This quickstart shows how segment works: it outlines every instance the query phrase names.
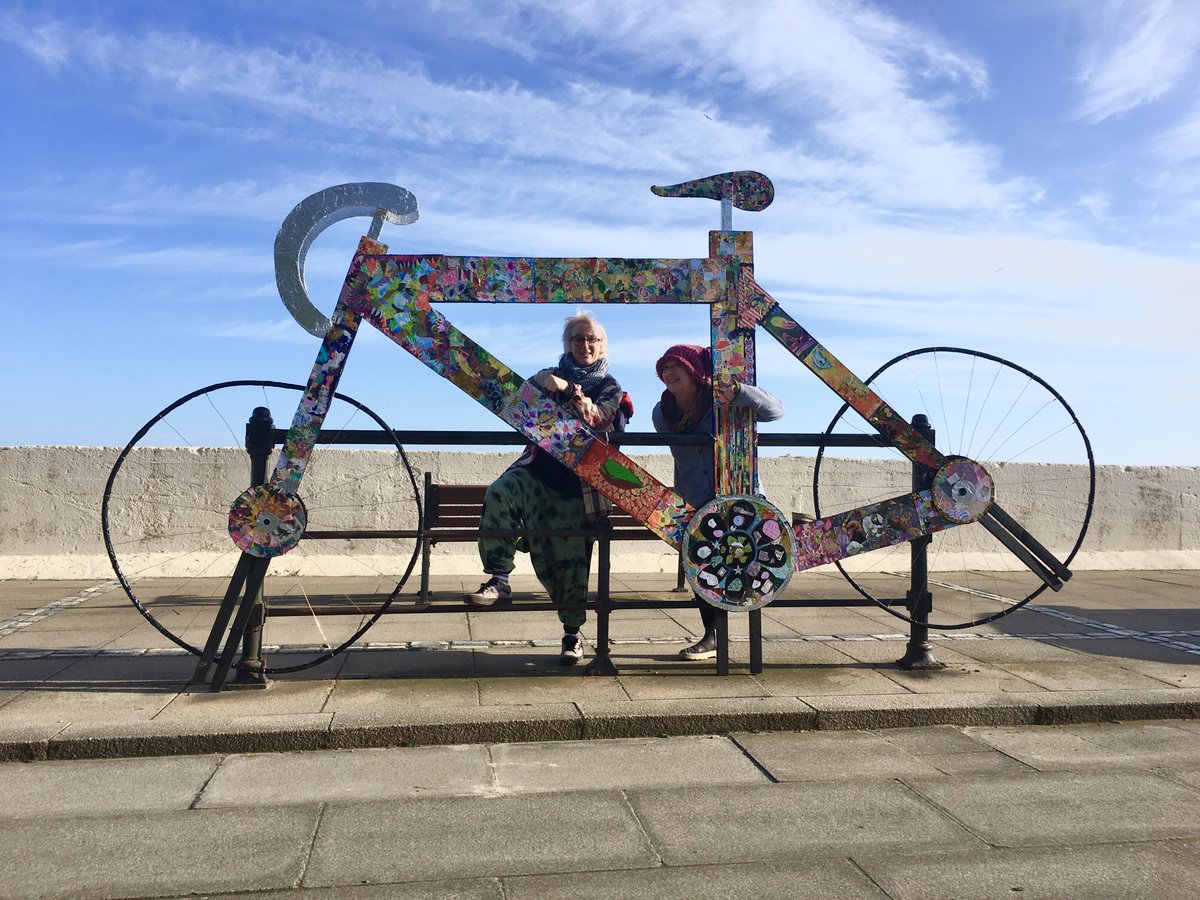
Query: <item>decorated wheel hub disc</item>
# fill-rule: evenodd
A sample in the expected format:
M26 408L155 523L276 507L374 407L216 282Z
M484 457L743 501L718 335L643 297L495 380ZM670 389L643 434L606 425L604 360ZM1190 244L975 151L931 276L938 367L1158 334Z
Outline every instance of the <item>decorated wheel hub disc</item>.
M732 495L714 499L700 508L690 520L684 534L683 547L684 572L693 590L710 605L722 609L746 611L763 607L776 598L786 586L793 572L795 553L794 535L784 514L762 498L743 495Z
M298 496L261 486L247 490L231 506L228 521L229 532L234 542L243 551L257 557L275 557L283 554L295 547L304 531L307 519L305 507Z
M962 524L978 520L992 504L994 487L993 480L983 467L971 460L959 458L950 460L943 464L934 477L932 485L932 496L934 504L941 513L956 523Z

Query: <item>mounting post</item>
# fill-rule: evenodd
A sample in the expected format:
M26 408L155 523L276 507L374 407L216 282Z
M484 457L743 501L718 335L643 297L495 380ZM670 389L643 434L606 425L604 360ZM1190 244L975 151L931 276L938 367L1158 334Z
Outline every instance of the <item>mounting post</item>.
M254 600L242 641L242 655L237 667L236 675L228 684L229 689L260 689L268 687L268 680L264 674L265 663L262 657L262 637L265 615L261 586ZM274 423L269 409L265 407L256 407L245 427L245 447L250 459L251 486L258 486L267 482L267 470L270 456L274 448Z
M597 631L593 658L583 671L586 676L619 676L619 671L611 659L609 619L611 608L610 581L611 575L611 538L612 524L606 517L595 522L599 546L597 598Z
M906 600L911 621L909 641L904 656L896 661L899 667L906 670L934 670L944 668L944 664L934 658L929 637L928 620L932 605L932 597L928 583L928 548L933 539L931 534L911 542L910 547L911 558L910 587ZM930 489L933 473L926 468L914 462L912 469L912 487L914 492ZM925 414L918 414L912 419L911 425L933 445L935 440L935 432Z

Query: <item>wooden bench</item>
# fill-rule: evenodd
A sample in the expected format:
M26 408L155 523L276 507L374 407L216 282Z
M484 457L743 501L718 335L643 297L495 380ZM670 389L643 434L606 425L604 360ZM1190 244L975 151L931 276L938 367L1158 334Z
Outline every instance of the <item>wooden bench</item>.
M432 547L440 542L476 542L481 535L479 530L487 484L438 484L433 481L431 473L424 472L424 527L420 541L420 567L421 573L419 595L421 603L429 600L429 582ZM660 539L622 510L614 509L607 518L607 541L656 541ZM601 537L602 524L596 528L596 536Z

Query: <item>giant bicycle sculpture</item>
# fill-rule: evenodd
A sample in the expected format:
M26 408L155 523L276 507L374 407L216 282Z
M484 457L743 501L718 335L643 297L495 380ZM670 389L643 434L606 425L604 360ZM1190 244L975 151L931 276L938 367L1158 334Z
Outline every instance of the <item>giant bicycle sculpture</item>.
M1027 370L990 355L956 348L927 348L897 357L865 380L854 375L770 295L755 274L751 232L732 230L732 210L761 211L773 201L774 186L759 172L739 171L652 189L659 197L709 198L721 202L721 230L710 232L707 257L685 259L500 257L390 254L378 238L384 221L408 225L418 218L416 198L400 187L378 184L346 184L314 194L296 207L281 228L275 248L280 293L295 319L322 342L306 385L233 381L189 394L152 419L126 447L109 478L103 513L106 543L118 577L138 608L166 635L190 652L202 653L183 633L187 600L169 606L178 623L151 612L150 579L158 571L140 555L160 526L128 526L120 506L146 503L145 480L130 471L151 430L187 404L233 386L296 390L300 395L282 450L262 482L222 502L224 541L232 540L238 557L225 592L227 609L235 598L260 593L269 565L299 547L307 535L319 535L306 500L306 479L336 403L391 434L378 415L336 391L361 323L366 322L568 468L667 543L681 550L688 583L703 599L722 610L755 610L779 597L794 573L834 563L862 595L878 599L845 561L970 526L983 529L1033 582L986 615L964 614L934 627L961 628L992 620L1019 608L1046 588L1061 589L1090 521L1095 480L1090 445L1074 413L1057 392ZM794 526L781 510L753 492L758 462L757 433L750 411L718 406L713 444L718 497L698 511L486 349L458 329L435 305L452 303L691 304L708 308L715 381L756 381L755 332L764 330L844 402L825 434L854 414L911 463L919 476L895 494L830 512L817 484L817 519ZM928 358L974 383L984 365L994 367L988 394L1007 404L996 386L1002 374L1025 380L1012 405L1036 392L1031 420L1055 412L1047 437L1067 432L1079 457L1073 478L1047 491L1070 506L1065 533L1046 541L1007 509L994 462L944 451L873 389L875 381L898 365ZM332 314L327 320L308 299L303 276L304 257L317 234L335 220L362 214L375 216L370 233L361 239ZM273 670L286 671L320 662L359 638L399 592L399 584L379 605L364 607L361 627L339 646L323 634L304 664ZM205 562L182 581L228 574ZM402 446L395 448L416 490ZM819 478L826 448L821 446L816 461Z

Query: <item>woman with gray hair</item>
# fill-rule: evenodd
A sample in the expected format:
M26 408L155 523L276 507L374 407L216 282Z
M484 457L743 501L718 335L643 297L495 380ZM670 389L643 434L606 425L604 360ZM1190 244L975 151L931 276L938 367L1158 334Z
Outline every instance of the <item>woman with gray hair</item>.
M480 530L579 530L611 509L601 496L550 455L532 445L487 489ZM597 431L622 430L633 409L624 405L621 385L608 373L607 336L601 324L588 312L581 311L567 319L563 332L563 353L556 366L538 371L530 380L589 427ZM572 666L582 658L584 647L579 631L585 621L591 542L583 537L530 537L522 542L529 551L535 574L556 606L564 629L560 663ZM480 607L511 601L510 577L518 544L511 538L479 538L478 547L486 579L477 591L464 596L466 603Z

